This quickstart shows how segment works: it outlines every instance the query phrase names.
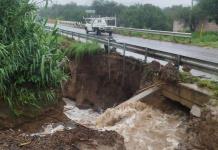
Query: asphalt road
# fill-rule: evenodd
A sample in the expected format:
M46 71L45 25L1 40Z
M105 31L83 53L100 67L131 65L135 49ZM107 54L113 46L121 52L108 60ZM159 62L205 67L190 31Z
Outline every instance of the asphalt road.
M113 34L113 38L118 42L131 44L149 48L152 49L168 52L181 55L199 59L213 62L218 63L218 49L212 48L208 48L195 46L189 45L180 44L169 42L160 41L154 40L150 40L141 38L124 36L123 35ZM74 28L61 25L57 26L62 29L63 29L80 33L85 33L85 30L83 29ZM104 34L101 36L106 36L109 34Z

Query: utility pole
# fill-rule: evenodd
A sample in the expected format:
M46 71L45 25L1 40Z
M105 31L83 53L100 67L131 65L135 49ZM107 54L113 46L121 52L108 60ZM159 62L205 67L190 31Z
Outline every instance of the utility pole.
M191 5L190 18L190 30L192 30L192 22L193 12L194 0L191 0Z

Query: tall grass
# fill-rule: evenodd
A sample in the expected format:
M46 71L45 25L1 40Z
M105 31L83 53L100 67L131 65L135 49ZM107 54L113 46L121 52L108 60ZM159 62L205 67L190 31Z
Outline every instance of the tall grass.
M99 44L96 42L89 42L85 43L77 42L73 42L66 51L65 54L67 56L71 58L74 58L79 61L80 60L85 56L90 55L88 56L93 55L94 55L100 52L101 52L101 48Z
M189 73L184 72L180 72L180 80L185 83L189 83L196 84L200 87L209 89L210 90L213 92L213 96L217 99L218 99L218 82L211 80L201 79L198 77L193 76Z
M196 32L194 33L193 34L192 43L195 45L207 47L211 47L218 48L218 32L207 32L199 33L201 32Z
M64 55L57 47L57 42L56 29L51 33L45 32L44 27L45 22L38 22L36 12L38 8L28 0L1 0L0 3L0 74L0 99L5 101L11 109L14 114L19 115L24 113L27 108L33 109L37 109L44 105L56 102L57 98L57 92L55 91L59 86L62 80L66 79L64 72L58 66Z

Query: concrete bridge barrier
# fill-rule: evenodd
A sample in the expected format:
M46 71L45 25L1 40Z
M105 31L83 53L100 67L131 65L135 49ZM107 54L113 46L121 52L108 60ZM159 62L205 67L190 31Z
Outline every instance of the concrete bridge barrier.
M212 91L211 93L209 90L201 88L194 84L178 83L180 84L175 85L171 85L169 84L163 85L162 90L163 95L168 98L172 100L174 100L178 102L191 109L193 105L195 105L199 107L203 107L206 103L208 103L212 95Z

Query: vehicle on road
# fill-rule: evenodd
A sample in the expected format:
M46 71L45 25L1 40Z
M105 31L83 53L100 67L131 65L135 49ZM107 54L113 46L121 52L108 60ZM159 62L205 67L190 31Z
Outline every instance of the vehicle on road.
M116 17L92 17L88 18L84 18L85 22L85 28L87 35L90 32L94 32L98 35L101 35L101 33L109 33L109 36L112 36L113 30L116 26Z

